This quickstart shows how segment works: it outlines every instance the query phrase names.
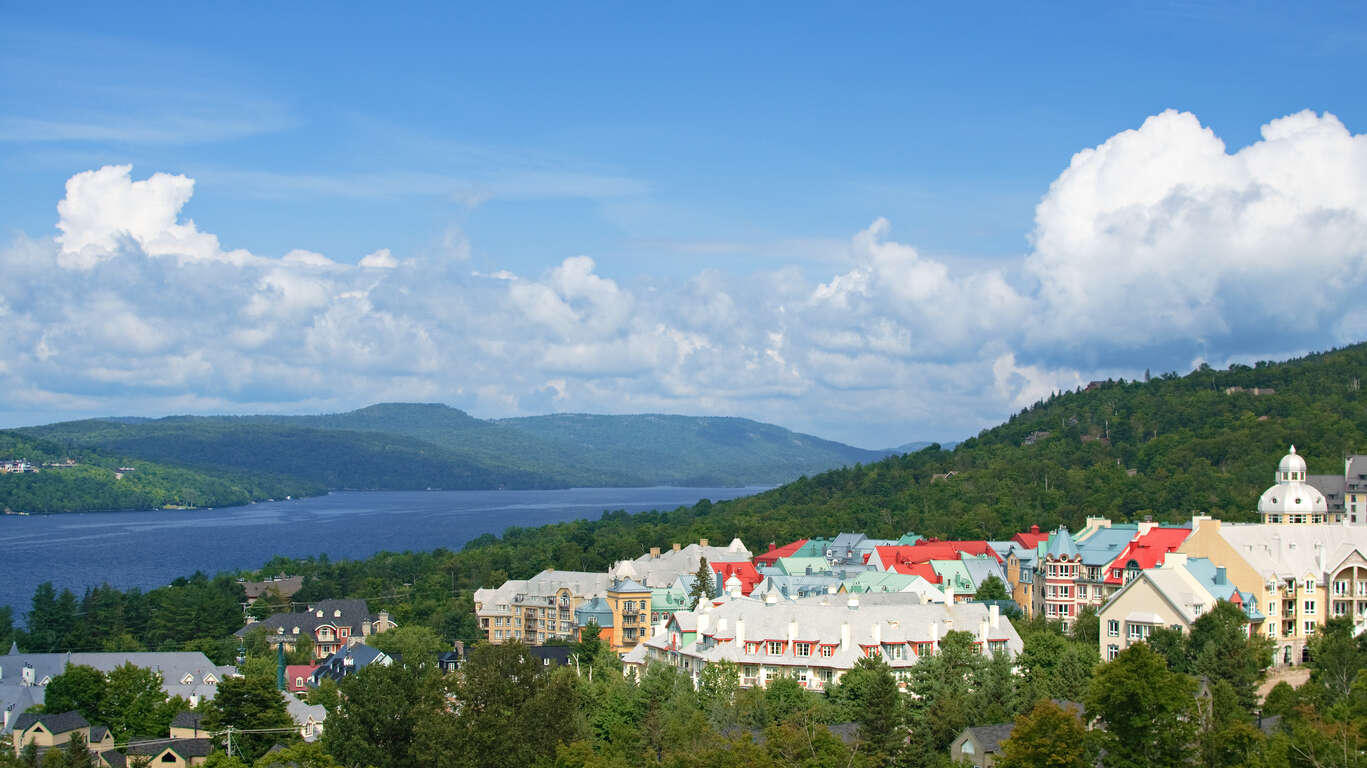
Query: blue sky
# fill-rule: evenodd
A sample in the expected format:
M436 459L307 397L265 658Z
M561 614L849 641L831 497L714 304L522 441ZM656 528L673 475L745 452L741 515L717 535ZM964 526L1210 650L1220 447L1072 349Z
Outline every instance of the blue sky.
M1361 72L1367 71L1367 14L1359 4L1262 5L1186 2L1085 5L980 4L947 10L880 4L517 6L297 6L273 9L0 5L0 256L11 278L0 292L0 321L19 331L0 346L1 425L103 414L338 410L384 399L442 400L487 418L557 410L745 415L869 447L970 435L1050 390L1100 377L1290 355L1359 340L1367 325L1353 299L1367 258ZM1273 285L1297 308L1245 309ZM1315 284L1338 272L1343 283L1327 292Z

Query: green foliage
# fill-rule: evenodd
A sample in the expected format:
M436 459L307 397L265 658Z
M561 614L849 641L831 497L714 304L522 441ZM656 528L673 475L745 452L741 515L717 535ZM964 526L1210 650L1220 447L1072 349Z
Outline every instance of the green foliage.
M1086 730L1077 714L1066 711L1050 700L1044 699L1036 703L1034 708L1016 718L1013 732L1000 746L1001 756L994 764L1000 768L1087 768L1093 764L1088 755Z
M324 749L321 743L300 741L281 749L270 751L255 761L251 768L342 768Z
M207 730L216 731L230 726L236 731L244 731L289 728L292 722L286 711L284 700L273 679L259 676L228 677L219 683L214 698L204 709L203 724ZM287 743L298 737L292 732L271 733L235 733L232 738L233 753L250 762L262 756L276 743ZM225 737L219 746L227 746Z
M60 713L76 710L90 723L105 723L103 708L108 684L104 673L91 667L82 665L71 665L66 667L62 674L55 676L45 688L44 712Z
M979 585L974 595L974 600L984 601L993 600L1010 600L1011 596L1006 584L996 576L990 576Z
M712 598L712 588L714 580L714 572L705 557L700 557L699 565L694 575L694 580L690 588L685 605L692 609L696 609L702 601Z
M107 673L104 697L101 704L101 718L109 728L116 742L135 736L166 733L171 721L185 703L179 699L168 699L162 688L162 675L158 672L125 663Z
M1168 669L1166 661L1142 642L1124 650L1113 660L1099 667L1087 689L1086 713L1100 720L1105 729L1093 732L1104 750L1103 764L1108 768L1127 768L1185 766L1191 762L1196 733L1194 721L1196 685L1191 678Z
M446 692L445 682L439 683L434 675L397 664L387 666L372 664L356 674L344 678L339 687L339 705L329 713L323 737L324 748L346 768L403 768L430 764L425 756L414 755L415 729L422 715L434 719Z
M842 678L840 683L829 695L843 717L858 724L860 738L867 752L875 759L886 759L896 753L904 737L903 710L897 685L889 668L881 659L861 658Z
M419 625L398 627L370 637L367 642L372 646L386 653L406 666L419 668L436 666L436 656L448 647L432 628Z

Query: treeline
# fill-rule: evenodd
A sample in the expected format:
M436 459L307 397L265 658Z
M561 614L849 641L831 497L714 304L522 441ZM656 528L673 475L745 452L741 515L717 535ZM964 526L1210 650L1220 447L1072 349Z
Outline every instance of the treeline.
M203 471L110 453L97 449L36 438L13 431L0 431L0 458L29 459L40 471L0 474L0 511L38 514L178 507L215 507L241 505L257 499L323 494L325 485L271 473L252 473L223 470ZM75 466L43 467L43 463L62 463L70 459L77 462Z

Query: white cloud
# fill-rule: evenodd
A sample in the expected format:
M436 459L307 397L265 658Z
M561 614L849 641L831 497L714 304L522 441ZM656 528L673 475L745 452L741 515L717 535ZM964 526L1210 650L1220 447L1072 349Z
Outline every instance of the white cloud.
M1010 410L1092 379L1179 368L1194 360L1231 361L1278 356L1362 339L1367 323L1359 301L1367 282L1367 137L1351 135L1334 116L1302 113L1268 123L1259 141L1234 153L1192 116L1168 111L1075 156L1039 201L1032 250L1016 264L975 266L929 256L896 239L883 218L831 248L829 257L742 276L710 268L681 281L605 275L590 255L564 257L540 274L469 270L470 243L456 227L420 255L401 261L382 247L350 265L302 248L275 259L225 247L182 214L194 190L193 179L160 173L134 182L129 166L112 166L73 175L59 208L58 235L48 242L21 238L0 253L1 382L15 402L76 413L327 410L387 399L445 400L490 417L548 410L711 413L751 416L874 446L927 437L957 438L999 421ZM842 264L816 280L806 276L813 264Z

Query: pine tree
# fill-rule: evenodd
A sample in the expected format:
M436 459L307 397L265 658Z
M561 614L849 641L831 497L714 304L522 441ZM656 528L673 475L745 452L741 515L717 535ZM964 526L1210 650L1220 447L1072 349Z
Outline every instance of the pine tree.
M695 580L688 596L688 604L695 609L706 599L710 599L713 595L712 589L713 585L713 571L705 557L700 557L699 567L695 574Z

